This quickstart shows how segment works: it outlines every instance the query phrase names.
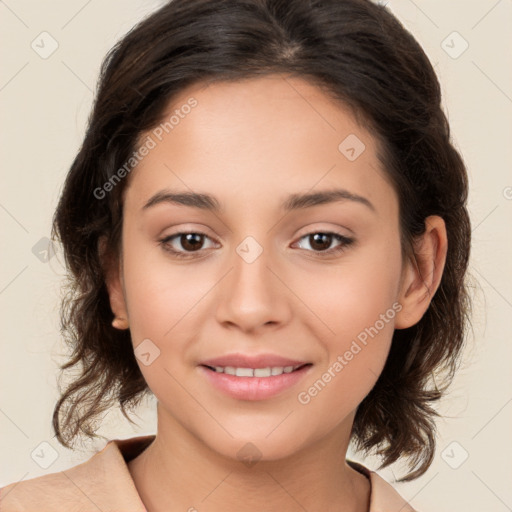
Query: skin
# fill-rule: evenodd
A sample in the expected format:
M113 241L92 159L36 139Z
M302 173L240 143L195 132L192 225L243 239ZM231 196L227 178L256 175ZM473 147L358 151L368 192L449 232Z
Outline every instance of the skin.
M233 511L368 511L370 491L369 481L345 462L353 419L358 405L373 387L386 361L394 329L406 328L421 320L440 281L446 257L446 229L441 217L428 217L425 234L416 244L416 261L402 260L399 233L398 198L376 156L376 143L347 110L305 80L280 74L233 83L198 84L185 90L169 106L168 116L193 96L199 104L157 144L132 172L125 192L121 258L109 264L107 282L113 313L124 320L116 326L130 329L134 347L149 338L161 353L148 367L137 360L145 379L157 399L158 428L155 442L127 465L145 505L150 512L169 510ZM308 375L298 384L271 399L254 401L234 399L213 388L200 372L200 361L232 352L277 354L313 363ZM296 395L312 386L363 331L396 303L402 308L308 404L301 404ZM280 205L289 194L328 190L341 187L370 201L374 209L356 201L344 200L284 213ZM223 207L218 213L164 202L143 210L144 204L156 193L164 189L214 194ZM205 233L194 252L181 236L167 243L190 257L178 260L159 241L180 231ZM365 151L352 162L337 147L351 133L365 143ZM248 235L264 250L254 262L248 264L235 250ZM261 458L251 468L240 460L236 453L249 442L256 446ZM308 234L332 232L355 239L346 247L334 237L317 245ZM342 247L342 252L321 257L321 248Z

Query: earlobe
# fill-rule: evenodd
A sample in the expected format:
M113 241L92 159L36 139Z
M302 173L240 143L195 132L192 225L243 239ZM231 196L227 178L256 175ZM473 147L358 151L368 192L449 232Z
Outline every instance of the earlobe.
M400 329L408 328L418 323L427 310L440 284L446 260L447 250L447 234L444 220L438 216L429 216L425 221L425 232L414 243L414 257L404 264L405 265L399 298L402 309L396 316L395 328Z
M112 326L118 329L123 330L127 329L129 326L128 319L124 317L118 317L116 316L112 321Z
M129 325L127 310L123 287L121 271L119 260L109 255L106 246L106 240L103 236L98 243L98 249L105 278L105 284L108 292L111 309L114 315L112 322L113 327L119 329L127 329Z

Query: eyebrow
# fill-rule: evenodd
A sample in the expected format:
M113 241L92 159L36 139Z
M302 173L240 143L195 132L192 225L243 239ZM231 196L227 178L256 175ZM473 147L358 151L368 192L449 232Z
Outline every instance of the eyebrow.
M340 201L351 201L364 205L374 212L377 212L374 206L368 199L364 197L344 189L334 189L307 193L290 194L281 205L282 210L286 212L304 209L319 205ZM158 204L167 203L182 205L219 213L221 209L221 204L217 198L209 194L190 192L174 192L165 188L153 195L144 205L142 209L146 210Z

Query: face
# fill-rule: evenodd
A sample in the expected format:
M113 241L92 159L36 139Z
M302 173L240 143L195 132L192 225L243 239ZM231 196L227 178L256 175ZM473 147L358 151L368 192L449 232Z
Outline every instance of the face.
M388 354L394 328L407 311L402 302L407 284L401 253L397 196L377 159L375 142L345 109L303 79L274 75L240 82L198 85L181 92L164 118L173 124L149 131L139 138L150 149L130 175L125 194L120 271L109 284L112 309L127 318L140 369L159 403L159 424L183 428L216 452L232 457L249 441L269 460L286 456L349 427L357 407L376 382ZM307 365L292 372L270 377L246 377L216 373L202 365L209 360L235 354L250 357L275 356ZM261 360L253 368L282 366ZM204 194L212 197L195 198L190 194Z

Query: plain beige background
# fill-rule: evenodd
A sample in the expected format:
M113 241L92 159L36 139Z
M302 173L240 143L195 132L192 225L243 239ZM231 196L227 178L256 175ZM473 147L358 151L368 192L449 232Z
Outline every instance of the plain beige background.
M56 379L64 348L59 335L59 290L63 272L61 253L45 253L53 213L65 175L83 136L101 61L108 50L133 24L163 3L156 0L77 0L38 2L34 0L9 0L0 3L3 66L0 71L0 100L3 124L0 206L2 257L0 288L2 355L0 361L0 485L62 470L87 459L105 443L100 440L72 453L55 440L50 418L58 395ZM512 366L512 288L510 223L512 215L512 39L512 0L392 0L384 2L421 43L438 73L455 144L465 160L470 177L470 210L473 226L471 271L482 287L476 290L473 320L474 332L451 392L438 409L445 417L438 422L438 448L434 462L423 478L394 486L420 512L476 511L499 512L512 510ZM100 433L112 439L155 433L155 402L151 400L137 412L139 427L133 427L115 410L106 415ZM398 464L379 473L393 483L394 475L403 475L403 467ZM374 470L379 461L352 455Z

